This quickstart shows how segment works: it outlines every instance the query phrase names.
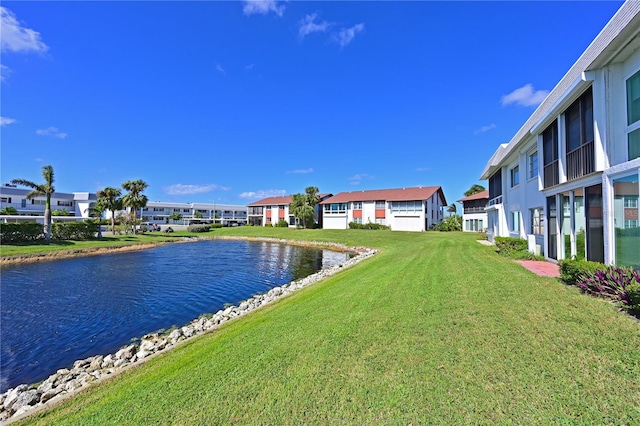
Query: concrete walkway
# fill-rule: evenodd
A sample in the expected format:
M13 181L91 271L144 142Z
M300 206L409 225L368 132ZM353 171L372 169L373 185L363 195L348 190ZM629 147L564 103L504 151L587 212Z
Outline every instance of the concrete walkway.
M560 278L559 266L554 263L546 261L519 260L518 260L516 262L532 272L540 276Z

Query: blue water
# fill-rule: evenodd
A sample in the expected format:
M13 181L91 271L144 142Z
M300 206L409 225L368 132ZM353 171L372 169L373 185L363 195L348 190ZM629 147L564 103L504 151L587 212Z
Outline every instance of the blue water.
M224 241L219 240L173 244L140 251L2 267L0 286L0 393L21 383L31 384L43 380L58 369L71 367L74 361L96 355L113 353L133 339L158 330L186 324L204 313L215 313L227 303L236 304L256 294L306 276L347 259L349 254L266 242Z

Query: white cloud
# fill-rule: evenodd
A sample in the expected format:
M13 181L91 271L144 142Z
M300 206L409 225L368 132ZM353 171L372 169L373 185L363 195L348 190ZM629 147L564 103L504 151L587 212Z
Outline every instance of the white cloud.
M502 96L501 103L504 106L512 104L529 107L530 106L537 106L544 100L549 93L549 90L542 90L534 91L532 84L526 84L525 86L521 87L506 95Z
M0 127L3 127L17 122L15 119L6 117L1 117L0 115Z
M50 128L36 130L36 134L40 135L41 136L50 136L55 138L64 139L68 136L68 134L64 132L60 132L58 128L54 127L48 127Z
M298 169L285 172L288 174L306 174L313 173L314 169L313 168L309 168L307 169Z
M11 69L7 66L2 64L0 64L0 82L4 82L7 75L8 75L11 73Z
M249 199L257 199L255 200L271 197L277 197L286 195L286 190L275 190L261 190L254 192L252 191L248 192L244 192L239 195L240 198Z
M368 180L373 178L373 176L366 174L356 174L348 179L352 185L358 185L360 184L362 180Z
M176 184L163 188L164 192L168 195L190 195L195 194L206 193L211 192L215 190L228 190L229 188L222 187L214 184L201 185L181 184Z
M344 47L351 43L354 38L356 34L364 30L364 24L360 23L352 27L343 29L337 33L333 35L334 41L338 43L340 47Z
M415 171L420 172L427 172L431 171L431 168L427 167L419 167L418 169L417 167Z
M226 71L224 69L220 64L216 63L216 67L215 67L218 72L224 75L226 75Z
M491 124L489 125L483 126L475 131L474 130L474 134L478 134L483 133L496 128L496 126L495 124Z
M284 12L285 6L278 4L278 0L244 0L243 13L246 15L262 14L264 15L268 14L272 12L279 16L282 16Z
M306 35L317 32L326 32L327 30L332 24L326 21L324 21L317 23L315 21L318 17L316 13L307 15L299 22L299 34L301 38L304 38Z
M47 51L48 47L41 39L39 33L31 29L23 27L18 21L14 13L4 7L0 7L0 50L5 51L24 52L33 51L42 53Z
M247 65L243 68L246 68L244 69L249 71L252 70L255 66L256 65L252 63L252 64Z

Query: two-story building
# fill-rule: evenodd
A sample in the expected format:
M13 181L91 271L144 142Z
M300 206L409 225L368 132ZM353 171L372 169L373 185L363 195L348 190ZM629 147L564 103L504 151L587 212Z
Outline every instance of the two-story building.
M361 224L370 223L376 223L388 226L393 230L404 231L426 231L443 220L443 207L447 205L443 191L440 186L422 187L342 192L321 202L325 229L348 229L350 221Z
M488 162L480 178L489 180L488 232L490 239L496 236L514 236L528 239L532 252L537 245L548 259L581 258L613 264L640 267L640 229L638 225L638 205L640 162L640 1L626 1L536 110L507 144L502 144Z
M285 195L287 196L269 197L251 203L247 206L248 210L248 223L255 226L275 226L279 221L283 220L287 222L290 227L297 227L296 218L290 211L289 205L293 202L293 195ZM323 215L319 205L315 205L315 215L314 220L318 227L323 228ZM321 202L333 195L329 193L318 194Z
M145 207L141 208L138 216L142 222L154 224L188 224L195 221L210 223L217 223L227 226L247 225L247 207L242 205L237 205L214 203L178 203L155 201L149 201Z
M17 213L13 215L5 215L0 217L4 222L25 221L32 221L43 222L46 202L46 196L40 196L29 199L26 196L33 190L9 184L5 184L0 187L0 210L9 207L14 208ZM92 208L95 207L96 194L87 192L78 192L70 193L54 192L50 198L51 209L54 221L71 220L79 220L90 217Z
M457 201L462 204L463 232L481 232L485 230L487 226L487 213L485 209L488 205L489 199L489 190L485 190L465 197Z

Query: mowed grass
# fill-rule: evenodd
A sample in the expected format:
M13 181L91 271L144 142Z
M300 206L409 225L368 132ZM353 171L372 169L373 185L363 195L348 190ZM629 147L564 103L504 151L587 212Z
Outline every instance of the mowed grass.
M85 391L50 410L26 419L23 424L123 425L156 424L186 425L241 424L282 425L303 424L640 424L640 324L608 303L586 296L554 279L537 276L475 241L476 235L456 233L414 233L354 230L343 231L248 228L216 230L217 235L265 236L298 240L333 241L378 248L382 251L374 257L181 346Z

